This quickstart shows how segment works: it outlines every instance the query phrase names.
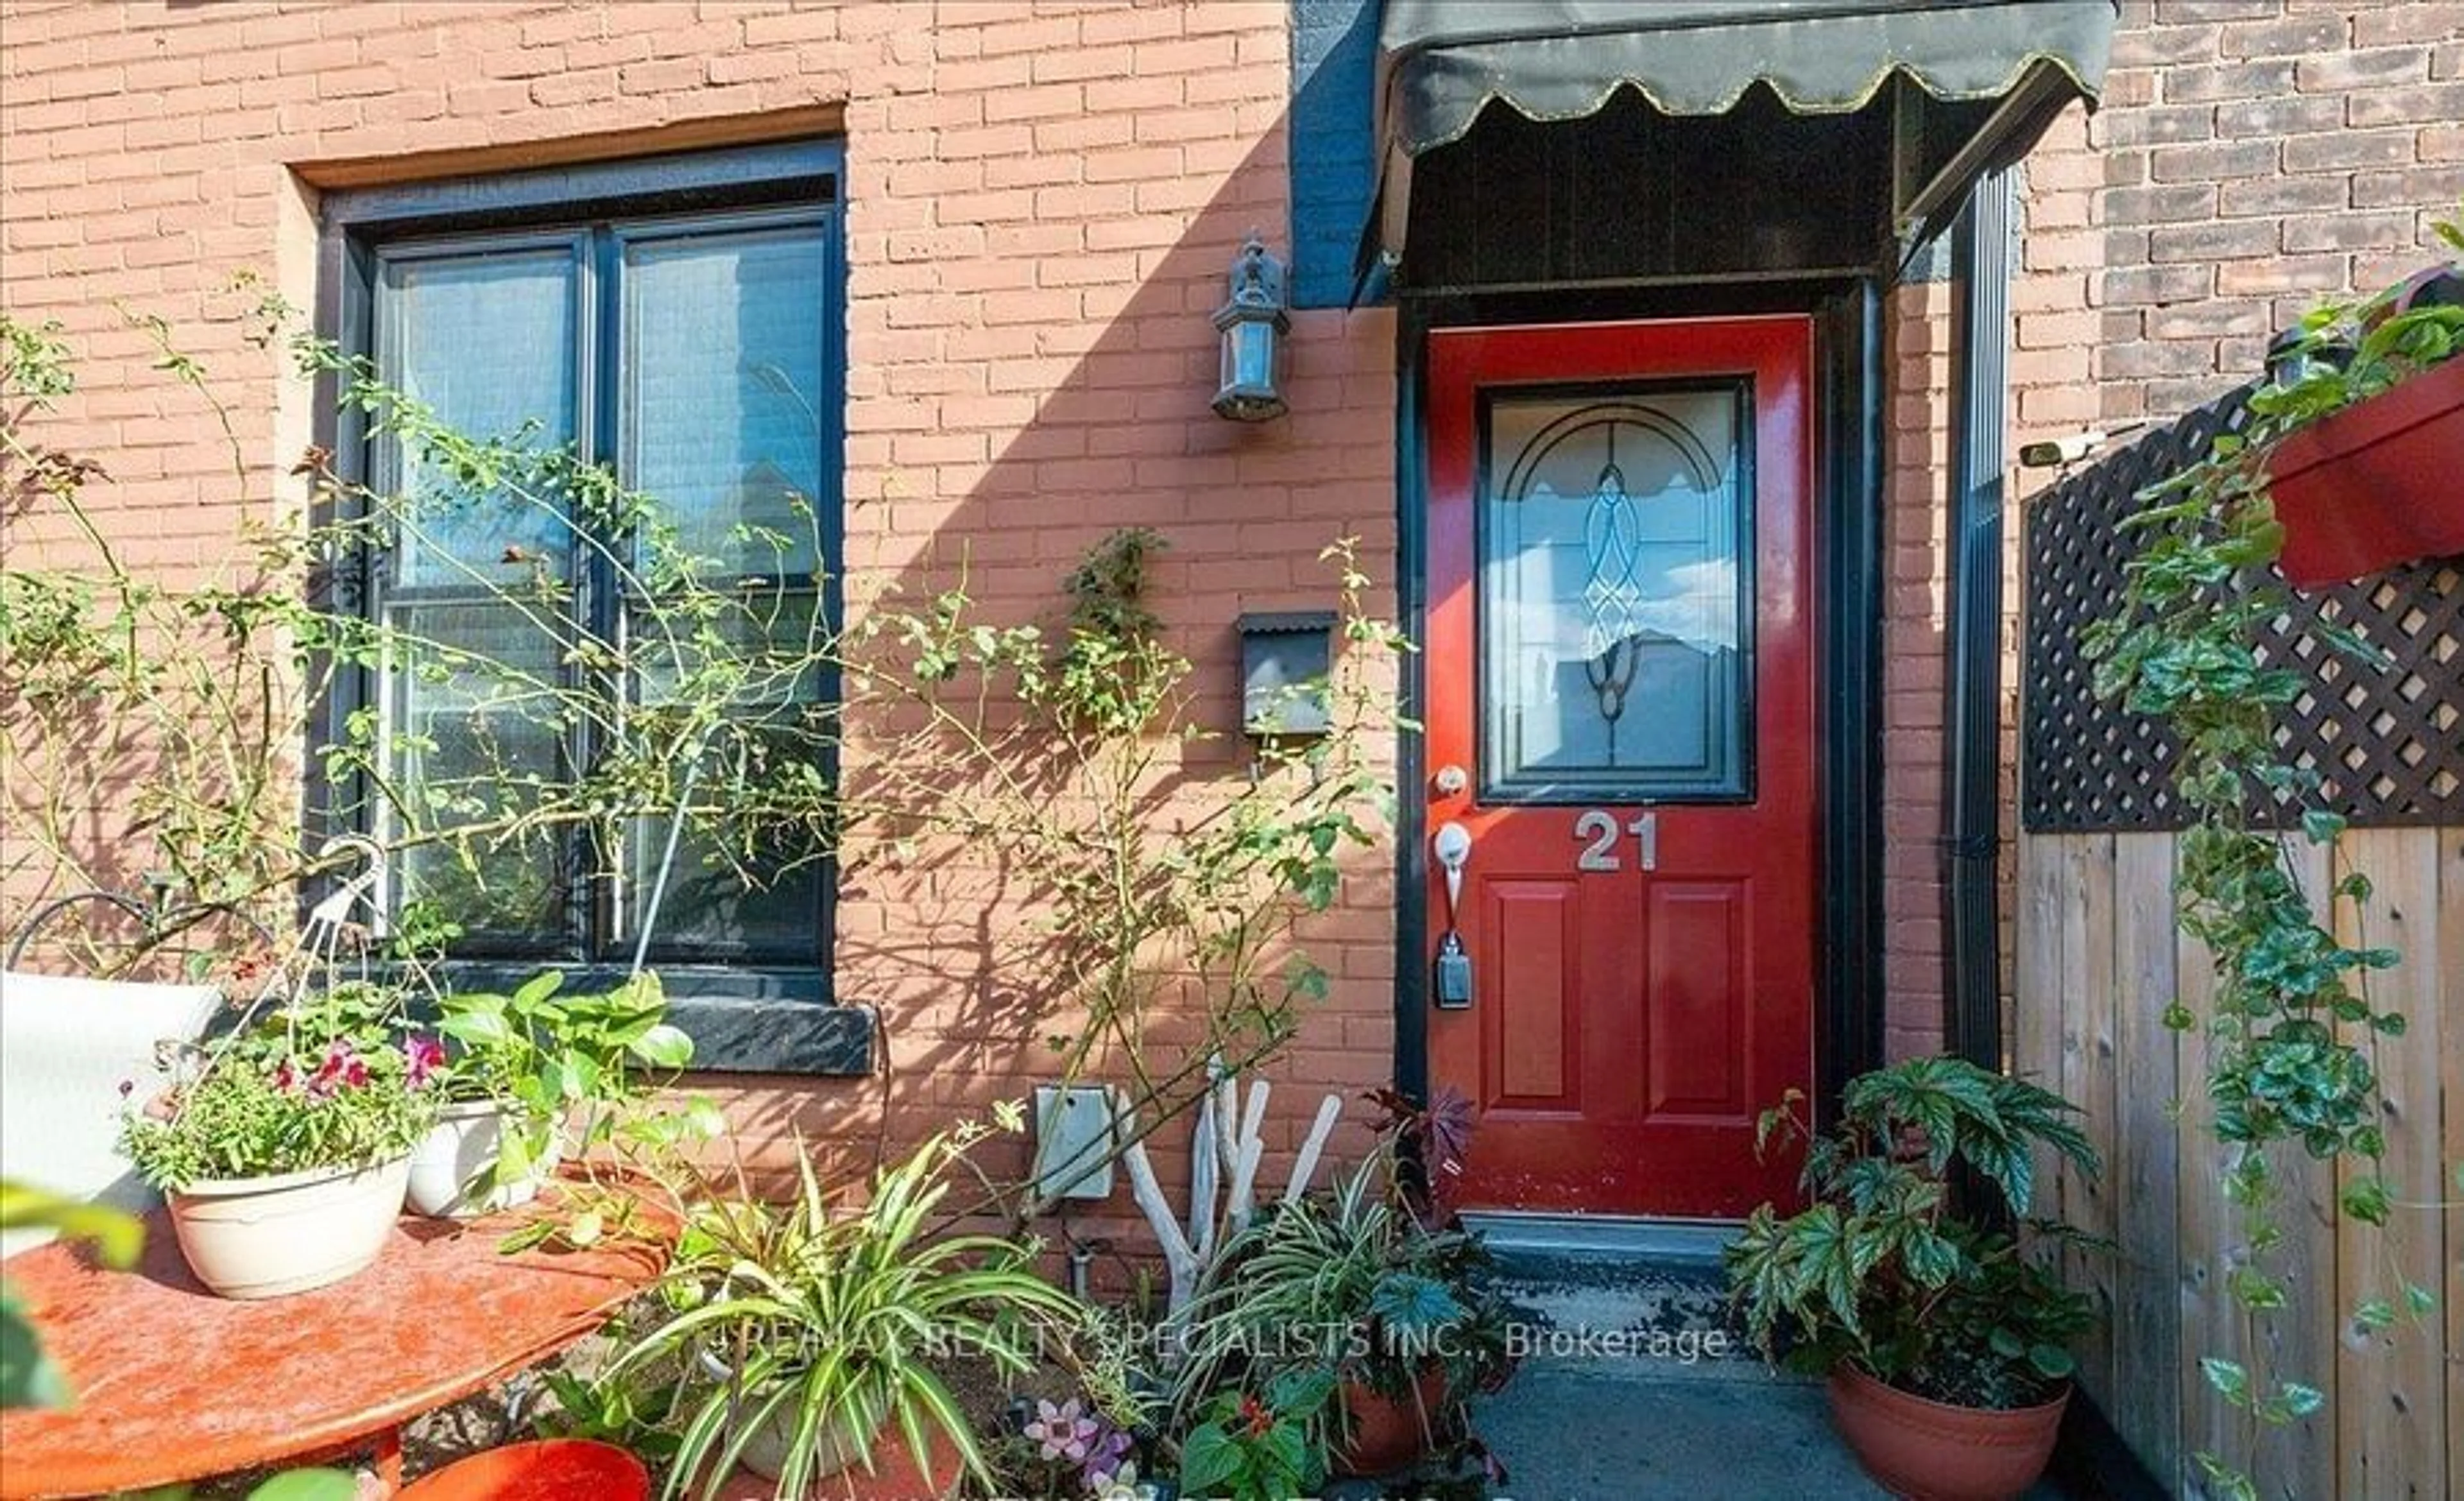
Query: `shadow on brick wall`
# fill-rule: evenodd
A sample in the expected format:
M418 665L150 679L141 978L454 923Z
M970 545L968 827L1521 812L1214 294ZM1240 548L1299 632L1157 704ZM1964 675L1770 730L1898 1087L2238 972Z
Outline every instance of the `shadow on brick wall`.
M1152 827L1167 828L1248 773L1250 746L1238 732L1236 617L1247 610L1333 607L1337 576L1318 555L1337 538L1355 537L1379 590L1370 607L1390 611L1394 561L1394 326L1390 313L1301 312L1288 342L1290 415L1260 426L1228 422L1212 413L1220 349L1211 319L1246 235L1281 239L1287 182L1280 122L1198 204L1181 210L1177 180L1127 188L1136 210L1076 220L1079 248L1022 249L1067 239L1046 221L943 232L922 277L906 276L902 235L890 235L891 264L851 273L847 565L854 609L884 583L910 607L962 586L993 623L1039 622L1056 630L1066 608L1063 581L1088 551L1123 527L1152 527L1166 544L1154 564L1152 597L1172 646L1192 660L1190 717L1213 735L1167 751L1145 795ZM882 1013L881 1071L869 1080L759 1079L731 1102L749 1140L807 1141L847 1171L1058 1074L1050 1034L1065 1025L1070 944L1033 924L1048 898L1034 872L947 843L908 859L853 860L841 878L837 993ZM1385 1082L1392 1061L1375 1023L1392 1015L1391 856L1382 849L1358 859L1341 905L1303 943L1337 980L1324 1015L1304 1019L1301 1045L1273 1072L1284 1087L1267 1137L1270 1174L1323 1094ZM1199 1034L1186 1020L1162 1015L1147 1035L1168 1067ZM982 1163L996 1178L1024 1175L1026 1143L991 1143ZM1157 1137L1158 1165L1168 1181L1180 1177L1185 1123ZM1131 1215L1126 1189L1079 1213L1081 1229ZM1170 244L1140 246L1143 229L1179 220ZM1018 767L1040 795L1054 790L1048 767ZM867 773L859 745L845 769L858 798ZM935 341L906 338L946 316ZM776 1170L785 1158L762 1152L753 1165Z

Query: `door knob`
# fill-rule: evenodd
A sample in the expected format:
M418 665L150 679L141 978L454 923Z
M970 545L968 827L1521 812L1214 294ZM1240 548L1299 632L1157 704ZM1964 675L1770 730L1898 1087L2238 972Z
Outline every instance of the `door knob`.
M1440 1009L1458 1009L1470 1006L1473 997L1470 958L1459 931L1462 878L1472 848L1472 834L1462 823L1450 821L1437 829L1432 839L1433 854L1442 872L1445 894L1447 928L1441 942L1435 971L1434 1001Z
M1472 835L1462 823L1449 821L1436 831L1432 841L1433 853L1441 871L1445 887L1450 927L1454 924L1460 903L1463 875L1471 850Z

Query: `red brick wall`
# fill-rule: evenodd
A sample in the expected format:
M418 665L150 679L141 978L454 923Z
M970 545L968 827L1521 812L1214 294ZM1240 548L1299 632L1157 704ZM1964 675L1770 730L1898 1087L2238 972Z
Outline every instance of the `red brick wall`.
M1885 587L1883 606L1883 787L1884 1053L1893 1060L1940 1050L1945 1035L1944 915L1942 856L1947 590L1947 525L1954 409L1951 394L1952 286L1938 281L1902 286L1890 295L1885 309L1887 403L1882 535Z
M854 593L882 579L933 580L969 552L974 591L998 612L1024 616L1047 606L1072 559L1110 527L1153 524L1171 539L1159 591L1171 628L1198 659L1209 716L1228 727L1236 614L1331 602L1318 549L1354 533L1382 582L1372 607L1393 609L1393 315L1304 313L1294 319L1290 419L1249 429L1212 416L1216 307L1236 245L1254 227L1280 245L1286 222L1287 7L1278 0L1209 3L761 4L95 5L10 0L0 7L0 305L21 320L59 319L86 359L82 386L44 435L106 462L105 516L141 565L175 575L216 554L245 515L271 504L309 431L306 396L243 337L231 275L255 270L306 306L313 289L314 182L363 181L762 136L843 119L848 161L848 556ZM886 937L974 943L967 874L864 884L841 906L842 993L885 1003L893 1070L885 1082L731 1081L725 1092L751 1137L909 1135L1026 1086L1042 1048L1000 1036L985 977L923 974ZM1312 1111L1320 1087L1354 1090L1390 1072L1393 893L1385 850L1368 858L1310 944L1336 982L1287 1064L1276 1142ZM231 404L254 493L238 492L207 411L158 371L112 304L166 318ZM38 557L51 538L20 524L4 538L11 558ZM1202 776L1237 776L1232 748L1193 751Z
M2093 117L2074 108L2026 162L2020 269L2013 286L2011 446L2091 430L2167 421L2262 373L2266 341L2321 300L2373 292L2439 258L2430 219L2457 212L2464 187L2464 4L2456 0L2125 0L2101 108ZM2013 471L2009 494L2023 498L2052 482L2053 471ZM2007 673L2006 727L2017 721L2015 657Z
M214 555L248 511L292 497L284 472L310 430L305 395L244 340L228 276L253 269L305 304L313 291L314 186L844 127L849 156L849 561L859 579L930 578L968 548L977 590L1002 610L1033 609L1076 552L1112 524L1156 524L1172 537L1162 594L1207 683L1229 688L1233 615L1326 598L1315 549L1342 531L1393 558L1392 314L1302 313L1295 321L1292 419L1251 430L1211 417L1212 309L1234 246L1252 226L1282 236L1287 13L1280 0L1175 4L544 5L108 6L0 2L0 303L20 319L59 318L88 359L83 386L46 436L109 463L108 512L141 565L175 572ZM2319 294L2372 286L2418 262L2426 213L2464 192L2464 7L2453 0L2357 0L2343 7L2134 0L2101 115L2066 118L2029 165L2012 358L2013 442L2184 408L2254 372L2265 335ZM1917 285L1891 298L1885 639L1886 1047L1895 1057L1939 1046L1942 520L1948 458L1947 289ZM846 1140L888 1120L903 1133L1023 1088L1036 1053L987 1021L988 980L924 976L883 956L891 933L965 946L974 889L955 876L941 889L867 889L842 908L846 993L888 1004L893 1073L885 1084L754 1081L730 1091L761 1139L804 1130ZM1391 1051L1392 894L1382 856L1366 862L1314 944L1338 984L1288 1066L1280 1141L1317 1091L1383 1079ZM246 496L229 478L209 415L160 372L113 302L167 318L214 372L254 471ZM1 536L14 557L36 556L49 539L21 525ZM1223 747L1199 770L1232 772Z
M2015 293L2014 439L2043 438L2116 422L2172 417L2259 373L2267 339L2322 298L2375 290L2433 260L2430 218L2455 211L2464 191L2464 4L2454 0L2350 0L2339 5L2260 0L2128 0L2101 112L2067 116L2030 160L2023 271Z

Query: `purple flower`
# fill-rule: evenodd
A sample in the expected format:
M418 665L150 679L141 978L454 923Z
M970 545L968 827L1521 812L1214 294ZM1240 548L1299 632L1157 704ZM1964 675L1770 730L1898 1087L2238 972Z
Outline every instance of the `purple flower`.
M1100 1493L1127 1481L1135 1472L1128 1463L1135 1445L1130 1434L1105 1424L1100 1438L1094 1443L1085 1464L1082 1479L1090 1490Z
M118 1092L121 1097L124 1100L128 1099L133 1093L135 1086L134 1081L130 1079L121 1079L118 1085Z
M440 1042L432 1036L414 1035L404 1038L403 1047L407 1070L407 1081L410 1088L424 1088L445 1064L445 1053Z

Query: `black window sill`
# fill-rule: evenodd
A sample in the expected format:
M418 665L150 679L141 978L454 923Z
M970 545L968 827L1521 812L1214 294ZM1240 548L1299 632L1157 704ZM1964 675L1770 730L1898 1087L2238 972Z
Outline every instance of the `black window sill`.
M840 1004L829 999L826 978L817 970L754 970L719 966L654 965L668 996L671 1021L693 1038L695 1072L796 1074L819 1077L864 1077L874 1071L878 1013L870 1006ZM449 961L441 978L452 989L510 991L548 965L506 960ZM555 965L565 973L565 988L583 994L613 987L625 978L622 966Z

